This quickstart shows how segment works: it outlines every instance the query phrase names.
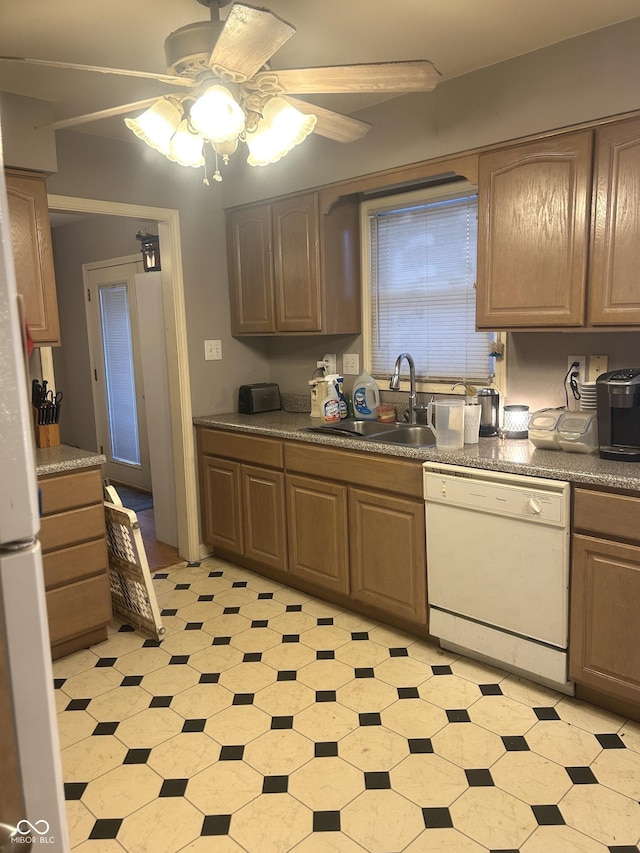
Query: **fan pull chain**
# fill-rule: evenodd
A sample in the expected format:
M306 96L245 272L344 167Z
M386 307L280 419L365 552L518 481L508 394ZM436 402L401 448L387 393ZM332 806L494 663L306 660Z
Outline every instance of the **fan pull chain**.
M215 152L215 163L216 167L215 171L213 175L213 179L218 182L222 182L222 176L219 170L218 152Z

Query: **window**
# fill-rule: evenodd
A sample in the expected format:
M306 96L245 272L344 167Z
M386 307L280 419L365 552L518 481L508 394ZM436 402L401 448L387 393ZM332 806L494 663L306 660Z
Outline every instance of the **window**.
M448 390L453 382L463 380L475 385L489 385L495 380L495 357L491 354L498 336L493 332L475 332L475 290L477 243L477 190L465 180L456 183L370 201L362 205L365 261L364 339L365 361L375 377L385 380L392 374L396 358L402 351L409 351L414 359L421 390Z
M140 466L140 455L135 380L133 369L133 351L129 311L127 285L106 285L99 288L100 319L101 324L106 385L106 391L112 460Z

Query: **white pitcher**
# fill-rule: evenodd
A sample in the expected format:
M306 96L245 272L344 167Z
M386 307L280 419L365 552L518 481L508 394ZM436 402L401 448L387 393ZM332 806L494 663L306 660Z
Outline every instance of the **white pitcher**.
M464 442L464 412L465 404L463 399L444 398L436 401L432 401L428 404L427 419L428 424L435 433L437 449L448 450L458 450L463 448Z

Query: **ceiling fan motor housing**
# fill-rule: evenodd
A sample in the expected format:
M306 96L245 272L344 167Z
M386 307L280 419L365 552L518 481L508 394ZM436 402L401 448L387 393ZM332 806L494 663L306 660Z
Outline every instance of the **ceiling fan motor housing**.
M167 73L180 76L195 77L204 71L209 70L209 59L225 23L218 21L203 21L184 26L169 35L165 41L164 45L167 68Z

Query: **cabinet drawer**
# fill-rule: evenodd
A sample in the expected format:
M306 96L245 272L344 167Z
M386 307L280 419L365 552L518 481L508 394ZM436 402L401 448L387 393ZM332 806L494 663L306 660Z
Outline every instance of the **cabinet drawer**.
M377 457L368 453L355 453L296 442L285 445L285 457L287 470L295 472L367 487L401 494L407 497L422 498L422 464L385 457Z
M274 439L258 437L241 433L236 433L207 429L200 429L199 431L202 453L236 459L243 462L281 469L283 465L283 453L282 442Z
M102 503L103 499L102 481L100 469L93 469L61 476L57 475L49 478L38 479L38 484L41 491L42 511L45 516L73 508L95 503Z
M93 539L105 538L105 526L104 507L101 503L96 505L67 511L43 518L41 522L39 537L43 553Z
M43 561L45 586L47 590L85 578L105 572L108 566L108 556L106 542L101 538L95 540L44 554Z
M574 529L598 533L606 538L628 540L640 542L640 498L624 495L594 491L577 488L575 492L574 509Z
M96 577L87 579L47 592L46 597L51 645L56 644L103 626L111 621L112 615L108 575L105 573Z

